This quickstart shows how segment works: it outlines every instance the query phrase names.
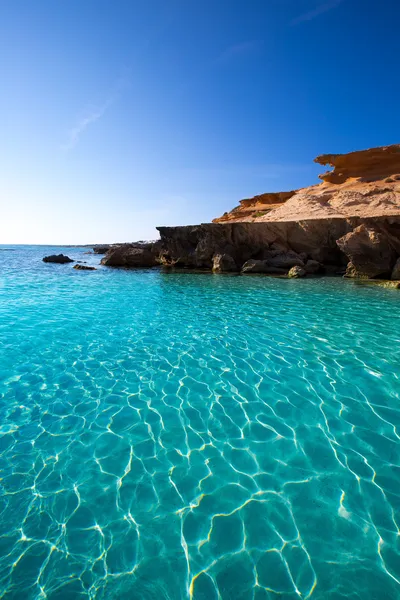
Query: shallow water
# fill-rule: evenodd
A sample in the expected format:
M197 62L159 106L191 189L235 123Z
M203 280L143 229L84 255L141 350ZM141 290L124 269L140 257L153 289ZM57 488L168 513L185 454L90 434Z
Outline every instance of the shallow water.
M92 272L74 271L70 265L42 264L41 257L55 250L94 264L100 259L81 250L22 247L0 252L0 596L9 599L141 599L248 600L311 598L320 599L396 599L400 597L400 369L400 293L336 279L284 280L253 276L241 277L98 269Z

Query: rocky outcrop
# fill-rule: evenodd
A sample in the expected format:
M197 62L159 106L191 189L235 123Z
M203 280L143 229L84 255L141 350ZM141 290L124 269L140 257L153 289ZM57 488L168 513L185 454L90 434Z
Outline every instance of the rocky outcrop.
M111 247L101 261L101 264L112 267L153 267L159 265L160 242L150 242L148 243L141 243L123 244Z
M219 224L211 223L195 226L173 227L159 227L161 248L160 253L162 264L178 267L213 270L215 256L229 255L239 270L246 273L254 273L285 274L294 266L303 267L307 274L321 273L327 268L331 273L346 269L347 264L353 259L361 269L361 257L368 250L364 249L357 255L355 238L361 239L357 232L351 237L352 232L358 228L379 231L381 243L386 240L393 252L388 255L393 268L396 257L400 256L400 215L399 217L363 219L357 218L325 219L309 221L249 223L243 222ZM375 265L375 270L369 267L369 276L385 276L386 264ZM372 257L379 247L374 245L368 257L368 262L373 265ZM367 244L368 235L362 235L363 245ZM387 254L383 254L382 262Z
M400 173L400 144L390 146L373 148L361 151L357 151L345 154L327 154L319 156L315 159L315 162L322 165L329 165L335 168L333 170L319 176L325 182L336 184L341 184L350 179L355 178L367 181L371 181L382 180L386 178Z
M322 183L290 192L281 192L274 194L264 194L248 200L243 200L238 207L218 218L214 222L239 222L290 221L358 217L364 218L400 215L400 145L389 146L344 154L328 154L317 157L314 161L322 165L332 165L333 170L320 176ZM264 206L261 199L265 199Z
M308 222L258 223L233 223L219 224L211 223L194 226L172 227L158 227L161 238L161 264L182 267L212 269L214 255L218 254L222 255L226 254L232 257L239 269L247 260L268 260L271 267L286 269L296 265L302 266L306 258L328 264L337 265L346 264L347 261L336 244L336 240L352 230L354 226L350 221L340 219Z
M104 244L102 245L98 244L93 247L93 253L96 254L106 254L112 247L112 245L108 244Z
M347 267L346 276L350 277L369 278L381 277L382 278L390 278L396 258L395 251L388 236L384 230L380 230L379 226L369 226L362 224L349 233L337 240L338 247L347 255L349 262Z
M64 264L74 262L72 259L67 256L63 254L58 254L60 255L50 255L43 258L43 262L49 263Z

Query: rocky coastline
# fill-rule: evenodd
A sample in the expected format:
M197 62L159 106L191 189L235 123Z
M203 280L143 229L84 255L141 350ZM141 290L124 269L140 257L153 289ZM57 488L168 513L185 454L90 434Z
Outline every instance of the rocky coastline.
M317 157L316 163L333 166L333 170L320 175L320 184L294 191L262 194L243 201L231 211L209 223L187 226L157 227L160 237L159 241L96 246L93 252L105 254L100 264L111 267L151 267L160 266L166 269L183 269L202 270L217 273L260 274L298 278L326 274L358 279L393 282L392 287L400 287L400 256L400 144L344 154L330 154Z
M259 273L300 277L325 273L360 279L400 280L400 144L344 154L328 154L315 158L316 163L333 166L333 170L319 176L323 183L295 191L263 194L241 202L239 206L210 223L183 227L157 227L161 240L160 262L165 266L204 269L221 272Z

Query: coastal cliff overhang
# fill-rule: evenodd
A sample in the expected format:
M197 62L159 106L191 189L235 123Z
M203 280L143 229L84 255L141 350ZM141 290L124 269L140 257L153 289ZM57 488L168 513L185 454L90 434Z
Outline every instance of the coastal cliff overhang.
M214 223L245 222L252 223L270 221L276 222L314 219L359 217L363 218L400 215L400 144L344 154L325 154L314 159L318 164L331 165L333 170L321 176L321 183L293 191L262 194L249 199L242 200L239 206L213 221Z
M317 157L314 162L318 164L332 166L333 170L318 176L325 182L335 184L341 184L352 178L360 178L365 181L375 181L380 179L384 179L392 175L400 173L400 144L397 144L388 146L375 148L343 154L325 154Z

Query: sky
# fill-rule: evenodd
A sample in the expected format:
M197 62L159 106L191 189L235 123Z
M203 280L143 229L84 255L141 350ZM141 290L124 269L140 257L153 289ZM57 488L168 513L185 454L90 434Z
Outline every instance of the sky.
M156 225L181 225L208 222L237 205L240 199L271 191L284 191L316 183L323 169L312 162L319 153L339 153L400 142L400 4L399 0L145 0L0 0L0 244L87 244L156 239Z

